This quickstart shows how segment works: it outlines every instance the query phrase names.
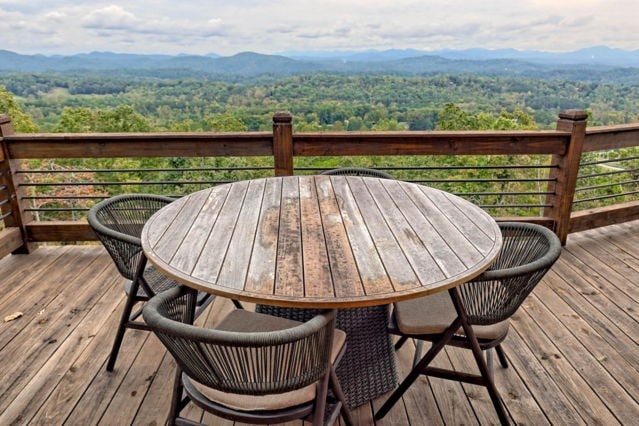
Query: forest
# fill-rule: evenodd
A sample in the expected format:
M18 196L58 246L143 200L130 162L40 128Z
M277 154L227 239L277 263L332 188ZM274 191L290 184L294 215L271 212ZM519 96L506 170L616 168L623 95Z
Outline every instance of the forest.
M0 74L0 113L9 113L17 132L137 132L160 131L254 131L271 129L273 112L285 110L294 114L294 131L425 130L494 130L553 129L559 112L564 109L585 109L589 114L589 125L608 125L639 122L639 86L625 83L599 83L583 81L495 77L449 74L430 76L309 74L290 76L265 75L248 78L167 78L79 73L28 73L7 72ZM159 190L132 183L153 179L175 181L176 185L165 185L160 191L173 195L180 195L201 187L203 183L215 183L263 175L271 160L260 158L201 159L183 157L162 159L112 159L31 161L29 169L69 171L77 168L94 170L63 178L86 181L87 185L40 187L41 195L33 200L34 207L50 209L48 218L66 218L70 211L83 210L93 202L91 197L130 191ZM295 167L312 169L354 165L394 168L396 177L408 180L422 181L451 179L460 183L438 183L433 185L460 194L488 194L467 196L477 204L489 206L493 214L528 214L544 201L537 183L513 182L509 180L534 178L538 171L511 170L506 167L513 158L490 156L467 156L463 157L331 158L304 158ZM516 159L521 163L536 166L547 164L548 158L531 157ZM53 183L62 175L40 173L32 177ZM627 189L620 184L601 190L606 194L624 193ZM585 182L590 185L608 183L614 178L604 177ZM482 165L490 168L482 170L463 170L466 165ZM121 183L111 187L90 185L100 181ZM621 156L637 157L636 149L632 152L614 153ZM131 172L108 173L113 169L131 169ZM424 167L449 167L426 172ZM503 195L510 192L530 195ZM413 168L423 169L417 175Z
M42 74L0 73L0 84L11 94L41 132L169 130L173 131L246 130L250 131L270 129L272 114L280 110L290 111L294 116L297 131L334 130L431 130L437 127L438 113L450 102L470 114L496 114L519 111L531 116L539 128L552 128L561 109L587 109L591 114L589 125L607 125L639 121L639 86L630 84L608 84L577 81L487 77L464 75L443 75L427 77L377 76L353 76L318 74L283 77L267 76L238 79L232 82L208 78L168 79L95 75L74 73ZM132 108L130 127L119 128L105 122L122 107ZM88 120L90 115L96 115L94 121Z

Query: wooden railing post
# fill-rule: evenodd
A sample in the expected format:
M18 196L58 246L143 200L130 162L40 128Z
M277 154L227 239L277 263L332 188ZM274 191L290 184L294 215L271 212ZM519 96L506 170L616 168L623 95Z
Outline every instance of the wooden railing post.
M550 178L556 180L554 194L548 196L547 202L553 206L545 209L545 215L555 219L555 232L561 241L562 245L566 243L567 237L570 230L570 219L583 146L585 137L587 121L587 112L579 110L566 110L559 113L556 129L560 131L571 132L570 140L563 155L553 155L551 163L559 167L551 169Z
M31 215L27 212L25 212L20 202L21 190L19 186L20 179L16 173L20 166L19 160L11 160L6 140L5 142L4 137L14 134L14 130L10 118L6 115L0 115L0 137L2 148L0 152L0 189L6 192L6 196L0 198L8 201L0 207L0 211L4 219L5 228L16 228L20 229L22 240L22 244L17 250L13 250L13 253L29 253L35 247L29 243L25 224L32 220Z
M292 115L288 112L276 112L273 117L273 149L275 176L288 176L293 175L293 147L292 124Z

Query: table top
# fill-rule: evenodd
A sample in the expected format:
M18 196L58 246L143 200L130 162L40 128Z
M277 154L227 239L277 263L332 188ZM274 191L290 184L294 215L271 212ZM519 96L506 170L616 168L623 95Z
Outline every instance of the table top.
M235 182L202 190L179 199L158 211L145 225L142 234L142 247L150 262L157 268L181 283L199 290L245 301L292 307L341 308L379 305L441 291L469 280L487 268L498 254L502 241L498 225L487 213L468 201L437 189L406 182L365 177L319 175L278 177Z

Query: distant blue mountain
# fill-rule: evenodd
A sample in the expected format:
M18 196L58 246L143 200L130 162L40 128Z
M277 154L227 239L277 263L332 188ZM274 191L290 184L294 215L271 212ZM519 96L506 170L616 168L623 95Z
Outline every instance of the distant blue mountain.
M374 62L396 60L427 55L432 56L437 56L448 59L479 60L509 59L546 64L579 64L602 65L614 67L639 67L639 50L631 51L611 48L604 46L596 46L569 52L547 52L531 50L501 49L490 49L476 48L456 50L447 49L437 50L394 49L381 51L375 50L369 50L361 52L353 51L305 51L283 52L282 56L310 60L333 60Z
M604 47L593 47L572 52L559 53L505 49L494 50L480 49L425 51L410 49L354 51L290 52L280 55L268 55L251 52L244 52L231 56L220 56L213 53L205 55L160 55L124 54L109 52L95 52L65 56L23 55L0 49L0 72L103 72L169 78L210 75L232 78L266 75L282 76L306 73L337 73L417 75L448 74L460 73L493 76L544 78L597 81L639 82L639 50L629 51Z

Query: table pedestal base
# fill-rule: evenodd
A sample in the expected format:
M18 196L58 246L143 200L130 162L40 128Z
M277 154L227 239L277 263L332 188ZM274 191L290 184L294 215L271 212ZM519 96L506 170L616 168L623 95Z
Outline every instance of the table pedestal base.
M367 307L338 309L336 327L347 333L346 351L337 368L337 374L350 408L355 408L395 388L398 382L394 352L390 336L387 331L389 309L388 305ZM319 309L309 309L287 308L265 305L256 305L256 311L267 314L280 316L299 321L308 321L320 311Z

